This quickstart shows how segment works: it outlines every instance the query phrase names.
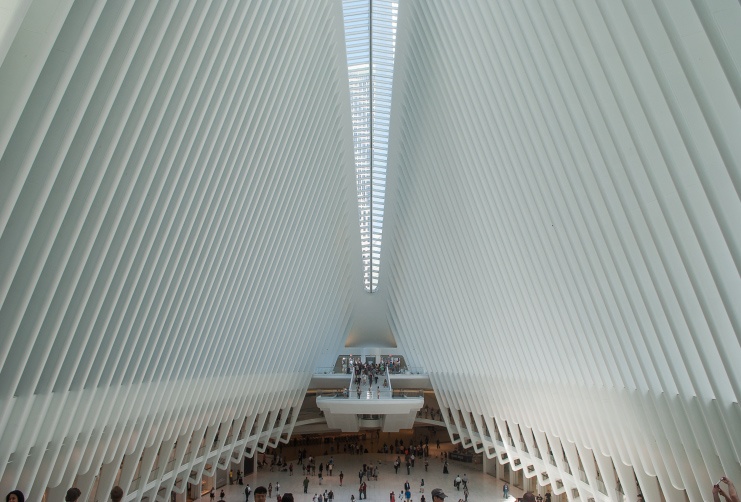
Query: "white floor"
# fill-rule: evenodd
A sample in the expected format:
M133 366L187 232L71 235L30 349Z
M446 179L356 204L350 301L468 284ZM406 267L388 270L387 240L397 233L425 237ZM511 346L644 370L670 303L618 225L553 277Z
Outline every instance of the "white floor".
M364 463L379 463L379 480L367 482L367 501L372 502L388 502L392 489L396 494L396 500L406 481L412 486L412 502L420 502L422 493L419 493L420 483L424 478L426 502L432 502L430 492L435 488L442 488L448 496L445 502L456 502L464 497L462 491L457 491L453 486L453 481L457 474L468 476L469 502L504 501L502 488L503 482L482 472L482 465L449 461L449 474L443 474L441 452L451 449L450 444L443 444L440 451L431 442L429 467L426 473L423 462L417 461L409 476L403 464L398 474L394 473L393 462L397 455L372 453L362 455L334 454L334 475L329 477L325 474L322 486L318 481L318 476L309 476L310 482L307 495L303 493L301 467L296 464L297 456L295 447L284 447L284 455L288 462L294 462L294 473L292 477L286 472L271 472L261 469L245 478L245 484L249 483L253 490L260 485L266 486L280 482L281 493L293 493L295 502L311 502L315 493L334 490L334 501L349 502L352 494L359 500L358 488L359 484L358 472ZM226 502L244 502L244 486L229 485L224 488ZM327 448L323 445L306 446L310 455L315 455L317 467L320 463L326 464L329 456L319 455ZM522 495L522 491L510 485L510 501ZM378 443L368 444L369 451L378 450ZM339 483L340 470L345 473L343 487ZM276 501L275 489L270 500ZM206 495L199 500L209 502ZM220 489L216 489L217 501ZM250 502L254 501L254 497L250 495Z

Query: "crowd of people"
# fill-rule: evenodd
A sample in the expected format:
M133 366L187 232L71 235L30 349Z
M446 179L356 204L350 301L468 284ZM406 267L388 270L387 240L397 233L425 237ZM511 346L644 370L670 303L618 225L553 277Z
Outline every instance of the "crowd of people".
M405 447L403 440L395 440L393 450L398 454L393 464L397 475L403 459L408 475L414 466L416 452L424 459L425 471L428 467L428 438L416 445L410 444ZM276 495L275 502L294 502L293 493L281 493L280 483L276 482L275 487L271 481L267 486L258 486L254 491L255 502L265 502L269 499L273 501L273 491ZM358 474L358 500L363 500L367 498L368 483L379 480L379 460L378 464L364 463ZM724 475L712 488L713 502L721 502L721 497L727 502L740 502L734 483ZM304 476L303 489L304 494L309 494L310 477L317 476L317 460L304 449L298 451L298 463ZM453 480L453 487L458 491L462 491L462 496L457 502L468 502L469 494L469 479L465 472L461 477L458 473ZM409 502L412 497L412 486L407 478L397 496L393 490L389 495L390 502ZM324 473L332 477L335 464L334 457L330 456L326 463L318 462L318 479L321 486ZM545 498L528 491L516 502L551 502L551 492L546 493ZM315 492L311 502L333 502L335 498L332 488ZM65 502L78 502L82 494L80 489L73 487L68 490L65 497ZM6 502L25 502L25 495L19 490L14 490L6 495ZM124 491L116 485L110 492L110 501L119 502L124 498ZM444 502L448 496L438 487L431 491L432 502ZM425 482L423 477L419 485L420 502L427 502L425 495ZM271 463L278 464L285 463L285 459L274 453ZM504 483L502 496L505 500L509 499L509 485ZM246 502L250 502L251 488L248 483L244 490ZM343 484L344 474L340 469L339 474L339 487ZM215 501L215 488L210 491L210 500ZM447 460L444 460L443 473L448 473ZM220 500L226 499L223 488L220 493ZM243 475L237 470L237 477L241 481ZM638 502L644 501L643 496L639 493ZM229 472L230 485L234 472ZM391 448L384 444L384 453ZM368 452L361 444L359 450ZM356 501L354 493L351 497L351 502ZM352 442L352 452L357 450ZM293 464L289 463L289 470L292 471ZM268 462L265 457L261 462Z
M380 363L362 362L361 358L353 358L351 357L347 359L343 358L342 363L342 372L349 374L354 373L357 375L376 376L386 373L386 369L391 374L396 374L404 372L406 368L401 357L388 356L390 357L382 357Z
M65 502L78 502L81 498L82 492L78 487L73 487L68 489L65 495ZM25 502L26 498L22 491L18 490L14 490L6 495L6 502ZM124 495L122 488L118 486L114 486L110 493L110 500L113 502L119 502L123 499Z

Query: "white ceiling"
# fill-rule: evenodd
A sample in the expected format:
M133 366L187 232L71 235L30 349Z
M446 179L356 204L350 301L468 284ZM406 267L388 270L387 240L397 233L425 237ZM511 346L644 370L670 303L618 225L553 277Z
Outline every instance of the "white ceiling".
M350 112L341 4L332 0L191 2L18 0L0 5L0 209L0 483L5 492L17 486L38 497L43 488L97 482L112 485L122 460L129 493L176 489L177 474L153 480L128 474L127 462L170 447L188 474L204 472L207 458L197 462L175 447L177 438L213 438L218 424L236 424L258 435L222 443L218 454L240 456L265 446L258 433L290 434L289 409L300 404L315 367L331 365L349 337L353 346L396 346L411 365L427 369L441 403L452 410L449 429L477 448L533 466L541 484L563 477L566 494L614 501L617 482L634 499L633 469L648 500L657 500L659 487L667 500L707 500L711 485L724 473L741 481L741 303L741 198L741 7L736 0L566 1L401 1L397 34L381 273L378 294L363 293ZM581 464L590 485L605 482L606 495L567 475ZM516 445L496 443L493 430L512 432ZM533 455L560 446L554 465Z

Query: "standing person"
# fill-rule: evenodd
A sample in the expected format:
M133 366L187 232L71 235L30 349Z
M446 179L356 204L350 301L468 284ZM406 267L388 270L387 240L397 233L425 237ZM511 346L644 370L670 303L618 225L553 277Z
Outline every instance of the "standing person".
M390 502L395 502L395 493L392 491L390 494Z
M276 488L276 494L279 495L280 493L280 484L278 480L276 483L275 490Z
M420 485L420 493L424 493L424 480L422 477Z
M538 494L536 498L536 502L543 502L543 498L542 495Z
M14 490L10 492L9 492L7 496L6 497L6 502L25 502L25 497L23 493L19 490Z
M448 464L447 459L444 463L443 470L443 474L447 474L449 473L448 468Z
M429 462L428 458L425 458L424 465L426 473L428 470Z
M211 502L214 502L215 498L215 488L212 487L209 493L209 495Z
M342 486L343 481L344 477L344 475L342 471L340 471L339 478L340 482L340 486Z
M293 474L293 465L292 461L289 465L289 476L292 476Z
M448 495L444 494L443 490L439 488L437 488L432 490L431 494L432 498L432 502L444 502L444 500L447 496Z
M251 492L251 488L249 484L250 483L248 483L245 488L244 492L246 497L246 500L249 501L249 499Z
M506 499L508 498L509 488L508 484L506 482L503 487L503 493L504 499Z
M223 489L221 489L220 494L220 500L223 501L224 501L225 497L225 493Z
M551 502L551 493L550 491L546 493L545 498L545 502Z
M270 482L268 486L268 498L272 498L272 494L273 488L272 482Z
M308 493L308 489L309 481L308 477L305 477L304 481L303 479L303 487L304 493Z
M255 496L255 502L267 502L268 492L268 490L263 486L259 486L254 490Z

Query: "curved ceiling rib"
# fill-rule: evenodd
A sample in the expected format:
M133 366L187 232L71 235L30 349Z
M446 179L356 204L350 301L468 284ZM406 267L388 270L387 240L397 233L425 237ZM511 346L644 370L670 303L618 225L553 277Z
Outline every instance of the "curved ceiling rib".
M334 2L228 2L73 2L31 88L3 88L3 102L27 99L21 114L3 116L2 131L13 131L0 157L0 321L4 327L0 344L0 487L20 487L34 501L47 489L87 483L76 475L101 469L108 483L123 461L125 482L129 465L162 449L175 455L185 468L166 482L183 490L192 470L199 479L207 464L216 468L220 458L196 458L173 444L214 444L215 431L234 428L234 439L217 453L240 456L267 445L260 433L290 427L293 408L299 406L318 360L331 359L347 331L357 279L357 227L348 103L341 7ZM28 38L22 23L0 70L2 83L22 58ZM148 486L145 480L129 478L127 493L156 494L158 486ZM27 15L37 15L38 1Z
M399 345L412 365L428 368L439 400L450 409L450 430L514 466L533 466L525 473L545 485L564 478L558 492L617 501L619 483L630 501L637 497L633 469L647 500L674 499L708 500L710 487L725 471L740 479L741 312L740 241L741 122L739 65L741 8L737 2L672 1L636 2L443 2L409 0L400 4L389 159L383 275L378 289L388 289L391 320ZM470 436L473 422L503 444ZM589 484L562 475L582 465Z

